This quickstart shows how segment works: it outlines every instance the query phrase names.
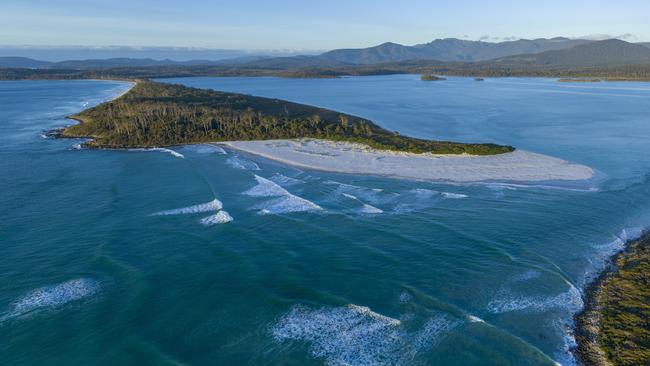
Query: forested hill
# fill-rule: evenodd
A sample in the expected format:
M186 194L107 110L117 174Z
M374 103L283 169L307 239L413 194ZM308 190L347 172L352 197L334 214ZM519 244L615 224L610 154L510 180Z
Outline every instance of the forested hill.
M147 147L206 142L300 138L317 138L365 143L375 148L419 153L426 152L445 154L466 153L480 155L498 154L513 151L513 147L490 144L469 144L418 139L403 136L386 130L365 119L321 108L274 99L185 87L180 85L140 81L128 93L114 100L86 110L71 117L82 122L62 131L61 135L65 137L90 137L95 139L87 144L93 147Z

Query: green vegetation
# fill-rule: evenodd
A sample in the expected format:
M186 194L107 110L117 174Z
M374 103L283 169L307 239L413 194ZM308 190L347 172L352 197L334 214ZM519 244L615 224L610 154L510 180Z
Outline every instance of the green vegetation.
M577 338L579 342L578 353L587 365L604 365L627 366L650 365L650 234L630 244L629 249L615 259L616 269L600 278L589 291L590 295L585 311L577 317Z
M446 80L445 78L436 76L437 75L429 74L422 74L420 78L423 81L441 81Z
M274 99L185 87L186 86L140 81L128 93L114 100L89 109L70 117L83 122L63 130L61 135L65 137L90 137L94 139L86 145L94 147L146 147L218 141L280 139L308 137L364 143L375 148L419 153L428 152L444 154L466 153L480 155L489 155L513 151L513 147L490 144L468 144L410 138L384 129L365 119L320 108Z

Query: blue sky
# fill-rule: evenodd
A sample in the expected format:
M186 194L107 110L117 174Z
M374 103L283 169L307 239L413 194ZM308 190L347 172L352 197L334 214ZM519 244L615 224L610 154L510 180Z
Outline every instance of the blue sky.
M650 41L650 0L564 0L528 1L504 0L484 1L392 0L359 1L327 0L317 1L277 0L195 1L143 0L3 0L0 9L0 45L85 45L172 46L238 49L279 49L318 50L347 47L364 47L390 41L405 44L424 43L436 38L456 37L476 40L481 39L493 41L513 38L529 38L563 36L609 35L632 41Z

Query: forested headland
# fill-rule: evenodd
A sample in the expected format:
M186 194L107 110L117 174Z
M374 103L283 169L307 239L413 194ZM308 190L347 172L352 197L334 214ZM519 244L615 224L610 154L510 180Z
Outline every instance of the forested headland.
M220 141L315 138L363 143L375 148L380 149L419 153L491 155L513 151L514 147L491 144L477 144L417 139L386 130L366 119L321 108L275 99L186 87L186 86L139 80L134 87L121 97L86 110L70 117L82 122L62 130L61 137L89 137L93 139L86 144L91 147L148 147Z

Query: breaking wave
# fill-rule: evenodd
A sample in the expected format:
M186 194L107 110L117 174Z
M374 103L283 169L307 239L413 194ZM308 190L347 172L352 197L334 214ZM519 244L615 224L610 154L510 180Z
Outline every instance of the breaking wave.
M585 285L593 280L600 273L607 268L613 256L625 249L625 246L628 241L640 238L644 231L644 229L640 227L623 229L612 241L605 244L595 245L596 252L589 259L590 267L586 273L582 285Z
M489 312L497 314L515 311L542 312L554 309L559 309L571 312L576 312L582 309L583 303L581 292L572 284L565 280L568 290L554 296L540 297L527 296L515 294L512 288L515 284L529 281L540 278L542 274L536 270L528 270L510 278L509 282L498 290L496 297L488 303L487 308Z
M41 310L56 308L65 304L85 298L97 293L100 289L100 285L96 280L84 278L67 281L56 285L44 287L31 291L21 298L15 301L7 312L0 317L0 322L29 314Z
M227 164L234 168L244 170L248 170L257 171L261 170L260 168L255 162L241 158L237 156L229 157L226 161Z
M452 329L461 323L444 315L434 315L415 331L409 331L402 321L377 313L366 307L351 304L343 307L326 307L314 309L297 304L270 329L274 338L277 342L290 341L309 342L309 353L316 358L324 359L326 364L333 365L366 366L371 365L411 365L415 357L434 346Z
M279 173L277 173L268 179L278 184L279 185L287 187L302 184L306 183L305 182L305 181L298 179L289 177Z
M308 200L292 194L271 180L255 175L255 178L258 184L242 194L254 197L277 197L277 198L266 202L260 205L255 206L261 214L276 214L296 212L322 210L322 207Z
M460 199L467 198L468 196L468 195L456 193L445 192L441 192L441 194L444 198L455 199Z
M128 151L142 151L147 152L151 151L162 152L168 153L175 157L183 159L184 155L175 151L171 149L165 148L135 148L131 149L128 149Z
M204 218L200 220L200 224L207 226L212 226L214 225L227 223L233 221L233 217L227 212L223 210L221 210L215 214Z
M174 215L189 214L200 213L204 212L217 211L223 208L223 203L215 198L214 200L209 202L191 206L187 207L168 210L162 211L152 214L152 216L165 216Z
M353 195L345 193L342 193L343 196L353 200L361 204L362 206L355 211L361 214L380 214L384 212L383 210L376 207L363 202Z
M574 286L570 284L569 290L554 296L548 297L529 297L510 294L503 292L495 299L490 302L487 307L491 313L497 314L515 311L542 312L554 309L559 309L568 311L572 313L579 311L583 306L583 301L580 291Z
M356 198L368 202L373 205L389 204L395 200L400 195L396 193L387 192L382 189L362 187L330 180L323 182L323 184L336 186L337 193L353 195Z

